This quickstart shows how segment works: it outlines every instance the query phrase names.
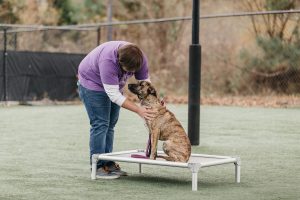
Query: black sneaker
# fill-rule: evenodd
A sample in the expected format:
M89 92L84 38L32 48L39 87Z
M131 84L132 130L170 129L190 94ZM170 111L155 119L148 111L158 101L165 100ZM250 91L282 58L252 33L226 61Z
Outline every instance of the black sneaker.
M127 172L121 170L120 166L116 163L114 162L110 162L110 164L109 162L107 166L104 166L108 168L107 169L110 173L121 176L126 176L128 175Z
M108 170L108 167L104 166L106 167L102 167L98 169L97 168L96 177L96 178L103 179L116 179L120 177L120 175L112 173Z

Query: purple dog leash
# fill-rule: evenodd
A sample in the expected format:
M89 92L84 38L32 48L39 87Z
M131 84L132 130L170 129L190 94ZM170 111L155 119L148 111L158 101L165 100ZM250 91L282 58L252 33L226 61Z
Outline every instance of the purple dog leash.
M149 159L151 152L151 136L149 133L149 137L146 150L145 156L138 154L131 154L131 157L134 158L138 158Z

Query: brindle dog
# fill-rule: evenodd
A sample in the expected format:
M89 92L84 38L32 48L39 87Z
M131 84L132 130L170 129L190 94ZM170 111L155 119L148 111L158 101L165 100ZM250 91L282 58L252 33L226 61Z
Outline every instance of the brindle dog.
M156 157L160 157L165 159L168 161L183 162L187 162L191 154L191 145L188 137L179 121L175 117L173 113L166 109L166 107L161 104L161 102L157 96L157 93L154 87L148 82L144 81L140 81L136 84L129 84L128 88L132 93L136 94L140 101L142 106L147 106L152 108L157 113L153 120L149 121L145 121L149 129L149 133L151 136L151 150L150 159L156 159ZM163 146L163 150L167 156L156 156L158 140L164 141Z

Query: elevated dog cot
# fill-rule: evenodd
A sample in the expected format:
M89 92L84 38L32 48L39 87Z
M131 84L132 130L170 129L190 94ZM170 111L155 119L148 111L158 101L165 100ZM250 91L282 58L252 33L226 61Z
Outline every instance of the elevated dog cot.
M238 157L222 156L215 155L197 154L192 154L188 162L188 163L167 161L161 158L157 158L156 160L139 158L139 154L142 158L145 154L145 150L127 150L129 151L124 151L102 154L94 154L92 157L92 168L91 179L94 180L96 179L96 172L97 164L98 160L108 160L122 162L136 163L139 164L139 173L142 173L142 164L163 166L174 167L187 168L191 171L192 175L192 191L197 191L198 186L198 171L202 168L232 163L235 165L235 179L236 183L240 183L240 166L241 162ZM163 151L158 151L157 154L160 155L165 155ZM132 157L133 154L136 157Z

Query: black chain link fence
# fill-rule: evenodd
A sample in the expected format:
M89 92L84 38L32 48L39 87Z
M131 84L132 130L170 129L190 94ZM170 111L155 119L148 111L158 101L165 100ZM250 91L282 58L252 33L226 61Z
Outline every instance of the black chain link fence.
M299 18L300 14L296 13L276 15L279 20L287 15L289 16L281 35L268 36L268 27L261 15L257 15L249 17L239 16L224 18L210 18L201 20L200 31L200 38L202 49L202 69L201 96L248 95L298 95L300 91L300 52ZM113 40L126 40L138 44L147 55L149 63L152 82L156 85L162 95L171 95L186 96L188 89L188 49L191 42L191 21L187 19L157 23L123 24L113 26ZM7 29L6 50L13 51L48 52L73 53L85 55L99 44L107 41L107 26L92 27L88 30L29 30L23 31L16 29ZM2 53L0 65L1 87L3 80L3 55ZM1 30L0 37L0 48L4 51L4 34ZM261 31L259 34L253 25L253 20ZM270 18L275 15L267 15ZM280 25L275 23L274 27Z

